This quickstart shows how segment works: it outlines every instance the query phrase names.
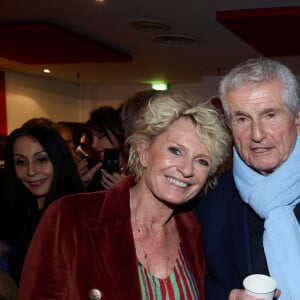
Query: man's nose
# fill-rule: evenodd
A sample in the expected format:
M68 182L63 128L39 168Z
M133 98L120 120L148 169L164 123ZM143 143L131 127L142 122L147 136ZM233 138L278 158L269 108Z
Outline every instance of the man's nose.
M262 123L258 121L254 121L252 122L251 131L251 137L253 141L258 142L262 141L264 139L265 135L265 130L263 124L260 124Z

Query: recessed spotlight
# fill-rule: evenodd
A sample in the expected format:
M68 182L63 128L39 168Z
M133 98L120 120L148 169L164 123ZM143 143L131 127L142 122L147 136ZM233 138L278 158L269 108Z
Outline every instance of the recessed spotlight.
M43 72L47 74L50 74L51 72L51 70L49 69L45 69L47 68L43 69Z
M163 32L171 29L171 26L159 20L144 18L146 19L140 19L133 21L129 22L129 26L136 30L146 32L151 32L155 33L159 32Z
M199 45L199 41L197 38L189 36L183 35L174 34L171 34L167 35L161 35L154 38L154 42L160 45L170 47L192 47L197 46Z

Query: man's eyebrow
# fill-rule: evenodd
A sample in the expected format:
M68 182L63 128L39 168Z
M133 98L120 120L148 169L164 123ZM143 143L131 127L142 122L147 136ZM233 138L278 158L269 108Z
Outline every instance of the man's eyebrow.
M267 113L274 112L278 111L278 109L272 108L266 108L262 110L259 114L259 115L263 115ZM238 111L233 112L233 116L232 114L233 117L238 116L246 116L250 117L251 116L247 113L243 111L238 110Z
M239 110L234 112L233 111L233 116L248 116L250 115L245 112Z
M278 109L272 108L267 108L263 110L262 113L263 114L267 113L274 112L278 111Z

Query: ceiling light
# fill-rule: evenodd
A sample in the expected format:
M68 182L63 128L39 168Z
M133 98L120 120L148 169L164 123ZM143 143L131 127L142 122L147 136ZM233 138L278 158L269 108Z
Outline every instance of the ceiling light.
M51 73L51 70L49 69L45 69L47 68L43 69L43 72L49 74Z
M197 46L199 45L199 41L197 38L189 36L183 35L173 34L169 34L171 35L161 35L154 38L154 42L160 45L170 47L192 47Z
M146 32L152 32L154 33L167 31L167 30L171 29L171 26L159 20L151 19L140 19L133 21L129 22L129 26L136 30Z
M153 83L152 85L152 89L157 90L163 91L168 90L168 84L166 83Z

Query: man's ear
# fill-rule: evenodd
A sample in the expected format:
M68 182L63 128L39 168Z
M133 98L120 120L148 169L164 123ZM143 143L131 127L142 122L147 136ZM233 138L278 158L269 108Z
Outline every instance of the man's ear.
M299 107L295 118L295 124L297 129L297 133L299 133L300 131L300 109Z
M145 140L139 140L137 144L137 151L139 156L140 162L143 167L147 167L148 163L148 152L149 142Z

